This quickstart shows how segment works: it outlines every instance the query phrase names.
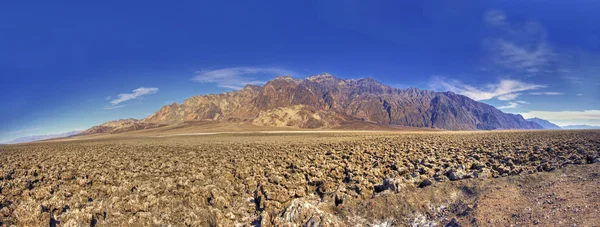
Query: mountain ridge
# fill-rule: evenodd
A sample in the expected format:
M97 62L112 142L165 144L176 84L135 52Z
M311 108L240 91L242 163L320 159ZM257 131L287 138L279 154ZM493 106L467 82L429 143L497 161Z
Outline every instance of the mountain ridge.
M534 122L538 124L544 128L545 129L562 129L561 127L547 120L535 117L533 118L529 118L525 120L529 121Z
M81 130L75 130L73 131L56 134L40 135L26 136L17 138L13 140L3 143L4 144L14 144L32 142L49 139L61 138L73 136L77 135L85 131Z
M600 126L583 125L566 125L568 126L564 126L561 128L566 129L600 129Z
M163 106L159 111L141 120L129 119L108 122L85 131L83 134L113 133L180 124L191 121L207 121L252 124L262 126L282 126L302 128L330 128L353 122L366 122L386 125L454 130L532 129L543 129L538 123L526 121L521 115L507 114L490 105L475 101L465 96L450 92L437 92L415 88L399 89L381 83L372 78L342 79L323 72L303 79L295 79L289 76L279 76L267 82L263 86L255 85L246 85L243 89L223 93L192 96L180 104L176 103Z

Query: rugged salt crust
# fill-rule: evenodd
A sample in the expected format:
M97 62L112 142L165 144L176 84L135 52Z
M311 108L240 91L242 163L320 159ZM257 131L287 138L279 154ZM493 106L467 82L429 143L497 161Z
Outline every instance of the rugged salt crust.
M478 209L465 201L479 192L477 186L460 186L452 183L471 178L487 179L555 170L570 164L587 164L600 162L600 131L541 131L536 132L471 132L389 133L253 134L213 135L186 137L98 140L63 142L52 142L0 147L0 224L23 226L56 225L66 226L91 225L105 226L128 225L257 226L341 226L442 225L462 220L459 214Z

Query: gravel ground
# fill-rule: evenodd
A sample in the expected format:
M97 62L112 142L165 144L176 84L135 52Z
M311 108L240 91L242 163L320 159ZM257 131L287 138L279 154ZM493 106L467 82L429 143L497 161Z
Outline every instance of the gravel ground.
M502 225L560 225L575 224L592 226L599 222L600 186L599 167L600 157L600 131L580 131L472 132L412 132L289 134L226 134L176 137L48 142L0 147L0 224L8 226L115 226L119 225L160 226L359 226L449 225L453 226ZM569 165L587 165L564 168Z

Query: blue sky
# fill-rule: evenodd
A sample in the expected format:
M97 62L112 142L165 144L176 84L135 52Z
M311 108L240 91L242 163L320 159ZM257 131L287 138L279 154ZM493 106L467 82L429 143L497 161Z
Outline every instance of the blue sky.
M342 78L372 77L386 84L402 88L410 86L441 91L450 90L495 106L506 112L520 113L527 117L542 117L562 125L573 124L600 125L600 25L600 1L410 1L308 1L179 1L102 1L92 2L40 1L36 4L20 2L5 3L0 10L0 78L2 110L0 114L0 142L27 135L56 133L85 128L111 120L123 118L142 118L173 102L180 102L193 95L224 92L238 88L246 83L259 84L283 73L302 78L325 71Z

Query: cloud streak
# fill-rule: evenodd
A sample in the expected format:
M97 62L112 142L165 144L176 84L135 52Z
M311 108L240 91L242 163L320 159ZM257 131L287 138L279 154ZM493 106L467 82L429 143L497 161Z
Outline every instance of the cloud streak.
M484 21L489 24L492 25L504 25L506 21L506 16L502 11L498 10L488 10L484 15Z
M26 128L28 129L23 129L14 131L6 132L3 134L7 134L9 135L14 134L18 134L32 132L38 131L42 128Z
M572 83L577 84L581 84L585 82L579 77L575 76L563 76L563 78L571 82Z
M450 80L438 77L433 79L432 87L436 90L445 90L464 95L477 101L486 100L497 98L500 100L512 100L518 97L520 92L545 88L545 85L534 84L515 80L501 80L496 84L489 84L481 87L477 87L465 84L457 80Z
M112 109L119 108L117 105L124 102L134 99L138 99L142 97L143 96L157 93L160 90L157 88L149 88L141 87L132 91L132 93L120 94L118 95L116 99L110 101L111 106L110 108ZM105 109L107 109L106 106Z
M498 100L507 101L513 100L517 98L520 94L521 93L512 93L510 94L509 94L498 96Z
M510 109L518 107L520 105L516 102L509 102L508 105L504 106L497 107L500 109Z
M549 67L551 59L554 55L553 51L545 41L538 43L533 47L528 48L524 45L516 42L499 39L495 43L495 54L494 59L496 63L502 65L507 68L511 68L518 71L533 74L541 73Z
M107 106L102 109L106 110L110 110L124 107L126 105L118 105L116 106Z
M541 111L535 110L528 112L524 113L520 113L523 117L528 118L538 117L552 122L562 126L569 125L574 125L585 124L589 125L600 126L600 110L596 110L592 109L593 110L569 111Z
M236 90L242 89L245 85L252 84L254 85L259 84L263 84L267 81L256 79L255 76L260 75L277 76L290 75L294 75L296 74L292 71L280 68L271 68L249 67L235 67L231 68L225 68L213 70L206 70L195 72L198 74L191 80L201 83L215 83L218 87Z
M528 94L533 95L548 95L552 96L561 95L563 94L559 92L531 92Z
M600 120L600 110L594 110L572 111L534 111L536 110L525 113L520 114L527 118L536 117L542 118L548 120Z
M506 15L502 11L496 10L490 10L485 13L483 18L484 22L496 30L502 33L502 35L490 38L486 40L486 46L489 50L490 58L493 64L497 65L506 70L525 74L531 76L545 74L553 70L552 66L558 56L546 39L546 32L544 27L536 21L530 20L523 24L519 25L508 23Z

